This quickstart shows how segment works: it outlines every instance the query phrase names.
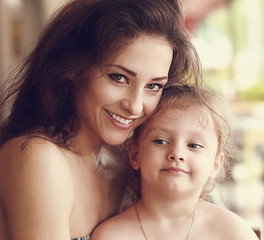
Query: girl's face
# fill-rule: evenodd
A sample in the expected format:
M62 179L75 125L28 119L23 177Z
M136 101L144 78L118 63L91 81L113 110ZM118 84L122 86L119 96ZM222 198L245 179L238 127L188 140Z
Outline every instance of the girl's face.
M173 109L169 109L164 112L161 112L153 116L146 125L141 133L138 143L133 145L130 150L130 159L132 166L136 169L140 169L142 181L142 191L148 191L153 188L155 191L159 191L179 197L188 194L194 194L199 197L205 184L209 178L214 178L222 164L223 158L223 154L218 152L218 140L213 119L209 112L200 106L196 105L183 110Z
M84 74L84 83L79 90L76 101L77 112L81 121L82 129L85 129L97 139L100 139L108 144L115 145L123 143L132 131L149 117L156 107L160 99L163 86L168 82L168 74L172 58L173 50L167 41L152 37L145 36L141 36L134 41L112 61L106 61L100 66L95 67Z

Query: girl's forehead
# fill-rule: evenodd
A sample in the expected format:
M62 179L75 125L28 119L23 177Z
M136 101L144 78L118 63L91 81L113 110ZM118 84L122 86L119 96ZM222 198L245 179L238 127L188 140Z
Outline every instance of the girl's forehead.
M179 126L189 126L189 128L196 127L202 129L214 130L215 129L215 125L214 120L211 113L209 109L205 107L198 104L194 104L194 105L184 108L179 108L178 110L177 106L173 107L165 108L153 115L146 125L146 130L152 128L152 127L157 128L160 126L168 125L169 127L176 126L176 128L178 123Z

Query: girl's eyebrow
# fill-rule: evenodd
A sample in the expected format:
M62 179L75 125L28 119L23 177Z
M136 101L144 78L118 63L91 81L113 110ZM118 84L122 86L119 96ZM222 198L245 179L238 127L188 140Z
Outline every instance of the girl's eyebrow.
M108 64L105 66L111 66L116 67L126 72L134 77L137 75L134 71L132 71L121 65L115 64ZM166 80L169 78L166 76L161 77L154 78L151 80L159 81Z
M154 132L154 133L159 134L165 134L169 132L169 130L170 129L161 127L149 128L147 126L147 129L145 129L145 135L146 137Z

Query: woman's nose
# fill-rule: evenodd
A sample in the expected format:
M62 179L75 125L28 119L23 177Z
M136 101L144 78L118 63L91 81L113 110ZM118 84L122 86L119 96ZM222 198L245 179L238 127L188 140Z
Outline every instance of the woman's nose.
M137 92L133 92L129 94L123 99L121 104L123 108L129 112L129 114L134 115L138 115L143 112L144 101L143 94L142 92L138 91Z

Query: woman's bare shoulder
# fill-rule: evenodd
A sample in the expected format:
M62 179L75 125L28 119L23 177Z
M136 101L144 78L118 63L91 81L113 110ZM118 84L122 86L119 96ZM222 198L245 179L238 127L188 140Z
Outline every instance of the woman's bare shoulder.
M59 161L64 158L62 149L55 144L41 136L35 137L22 136L22 137L13 138L4 144L0 149L0 163L2 167L7 166L14 164L20 168L28 164L32 161L36 164L40 162L44 159L47 161L52 158L53 160L56 159Z
M74 199L74 195L73 184L70 169L63 153L55 144L42 138L36 137L28 139L24 137L19 137L11 140L1 147L0 152L0 201L1 206L4 210L7 217L11 223L10 232L18 239L20 233L27 239L34 239L39 233L39 228L48 235L55 234L69 237L68 232L64 230L69 228L69 221ZM56 234L53 226L56 225Z
M4 184L0 185L1 189L24 185L33 187L40 183L45 187L44 183L48 183L48 179L55 180L59 180L59 178L64 178L64 180L70 177L70 171L64 154L60 147L49 141L43 138L39 137L28 138L24 137L19 137L10 140L0 148L0 182L4 182ZM33 181L36 185L32 184Z

